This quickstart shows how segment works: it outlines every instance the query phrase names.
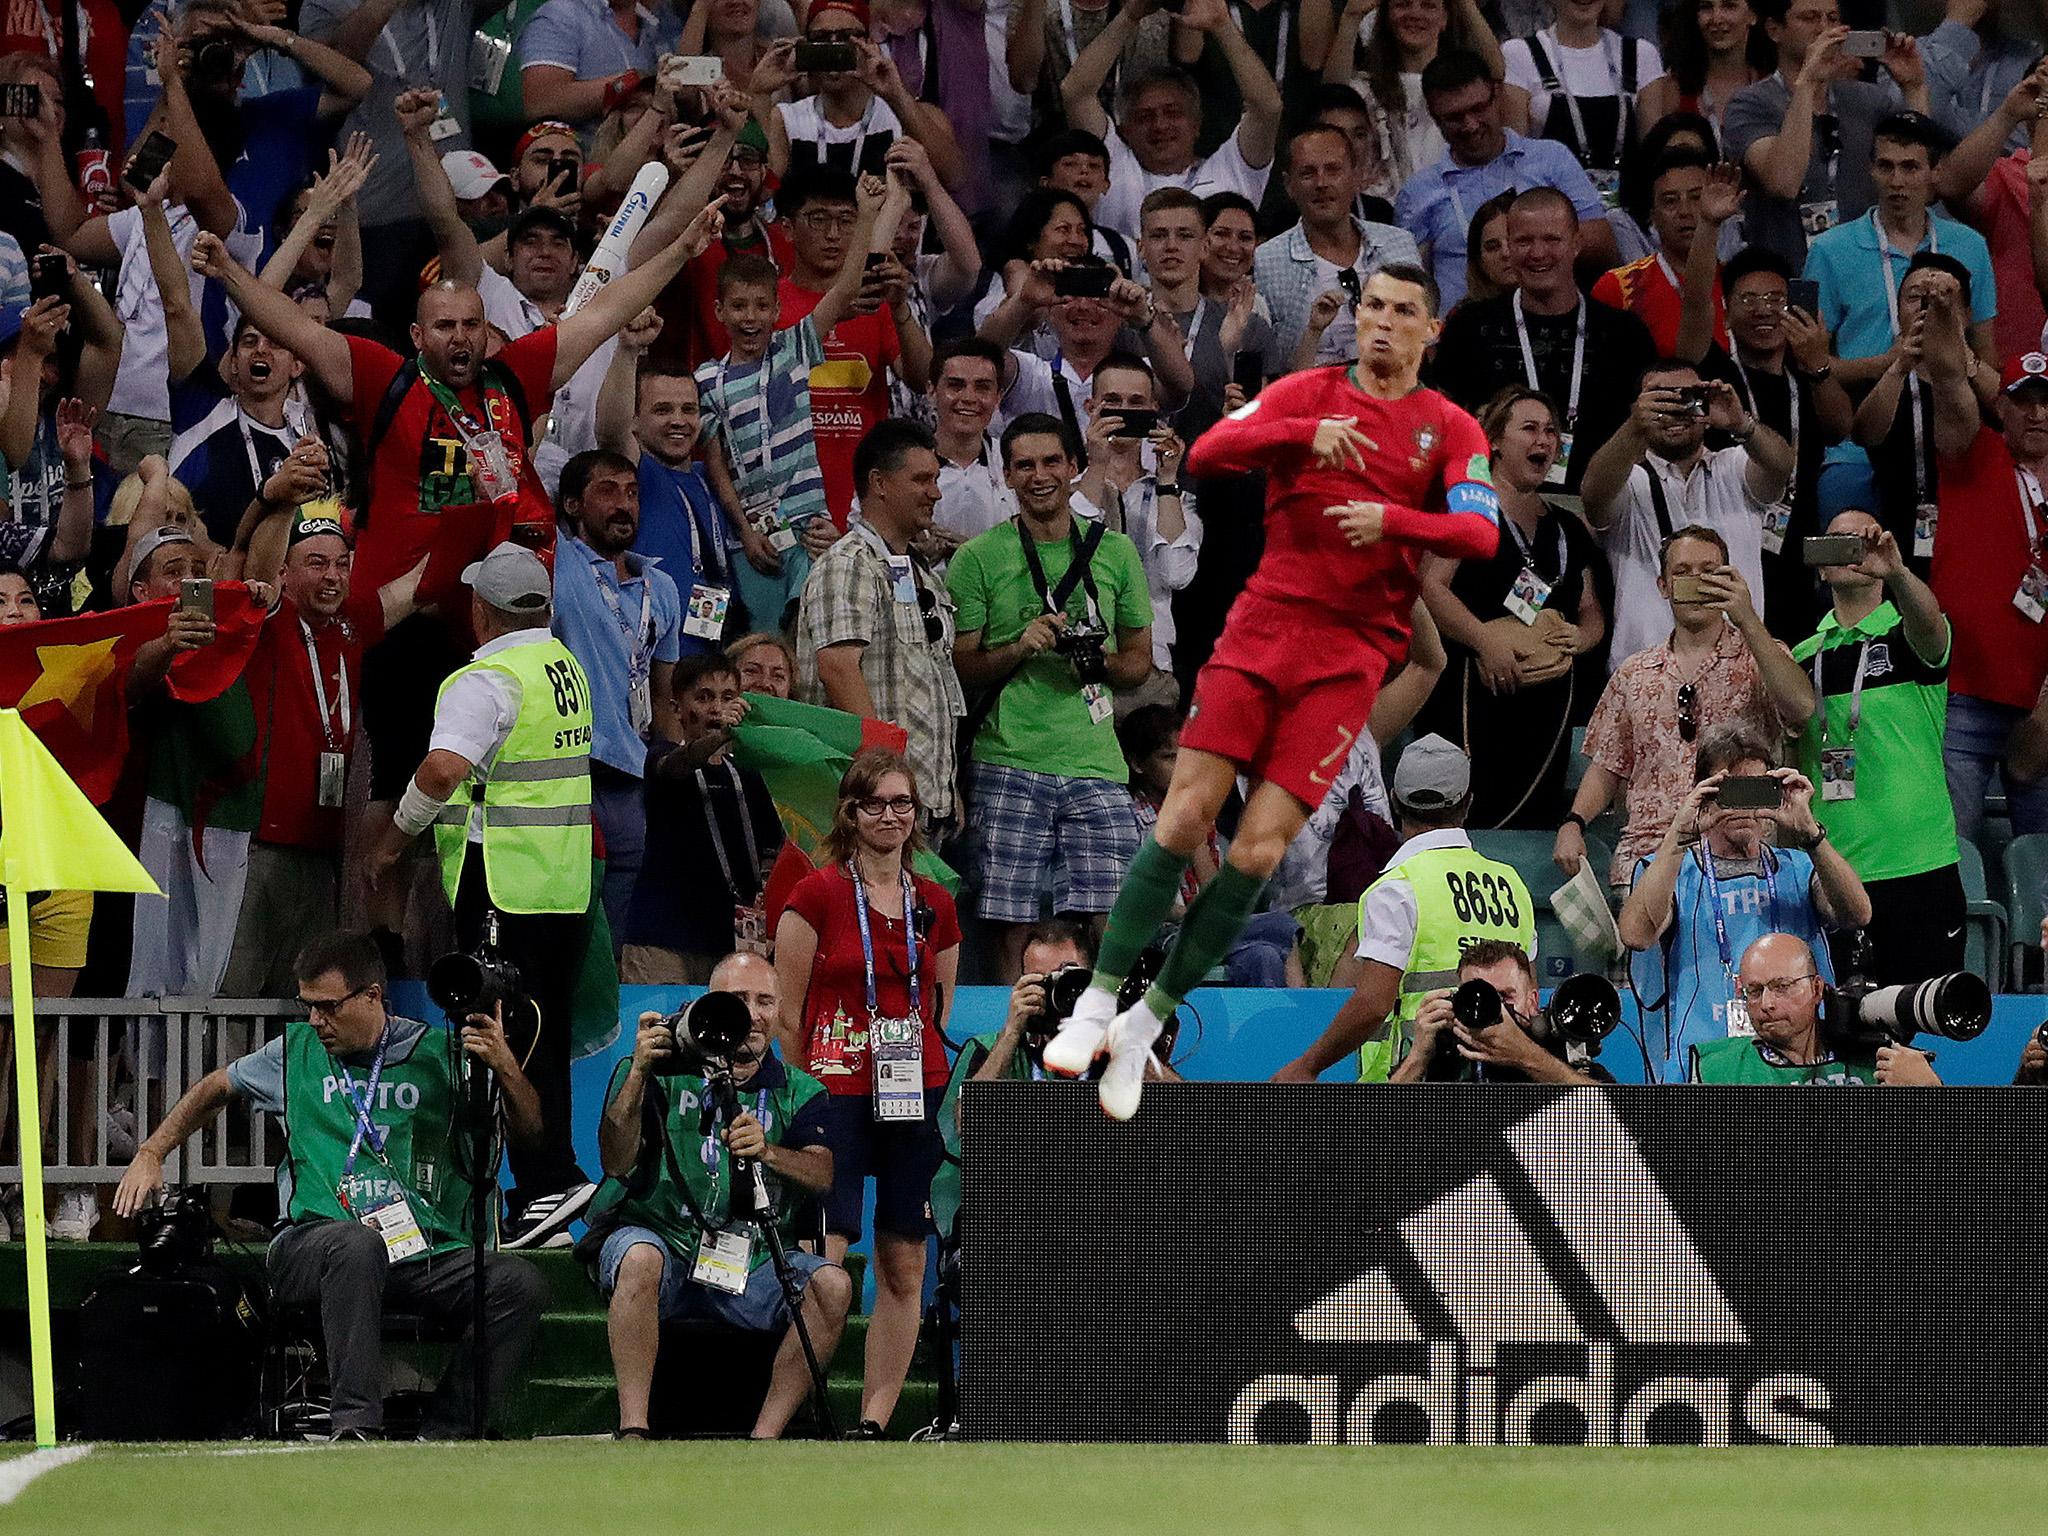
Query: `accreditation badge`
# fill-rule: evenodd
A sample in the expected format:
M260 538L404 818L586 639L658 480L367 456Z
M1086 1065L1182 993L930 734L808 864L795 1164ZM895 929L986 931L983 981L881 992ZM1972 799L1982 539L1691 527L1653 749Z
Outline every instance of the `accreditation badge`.
M691 587L683 625L684 634L717 643L722 638L730 602L729 588L698 583Z
M1559 432L1559 443L1557 455L1547 471L1543 482L1544 486L1563 486L1567 480L1573 444L1573 433L1568 430Z
M1933 554L1939 516L1938 503L1926 502L1916 506L1913 554L1916 558L1931 558Z
M1728 1037L1753 1037L1755 1032L1745 1000L1738 996L1732 996L1726 1005L1725 1014Z
M869 1033L869 1052L872 1065L874 1118L881 1122L921 1122L926 1118L923 1076L923 1024L921 1019L877 1019L872 1022Z
M1764 510L1761 523L1761 539L1763 548L1767 553L1777 554L1783 551L1791 522L1792 510L1788 503L1781 501Z
M377 1232L385 1244L388 1262L395 1264L426 1253L428 1245L417 1220L404 1196L400 1194L386 1202L363 1211L359 1218L362 1224Z
M339 808L343 803L346 778L346 757L341 751L323 750L318 756L316 795L316 803L321 808Z
M1824 747L1821 754L1822 797L1824 802L1855 800L1856 753L1853 747Z
M2030 622L2038 624L2048 617L2048 573L2038 563L2030 563L2012 600L2015 608Z
M752 1237L743 1230L701 1232L691 1277L695 1282L732 1295L744 1295L751 1272Z
M1552 584L1544 580L1531 566L1523 565L1503 601L1507 611L1525 625L1534 625L1552 590Z

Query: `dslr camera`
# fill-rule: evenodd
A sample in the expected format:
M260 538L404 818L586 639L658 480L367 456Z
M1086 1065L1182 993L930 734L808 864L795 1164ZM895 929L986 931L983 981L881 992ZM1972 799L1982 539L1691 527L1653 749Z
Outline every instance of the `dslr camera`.
M501 1003L508 1006L523 995L518 969L502 952L497 914L487 913L482 940L472 952L449 952L435 960L428 969L427 986L430 998L454 1021L460 1022L473 1013L489 1014Z
M1041 1060L1044 1047L1077 1006L1093 975L1091 966L1071 962L1048 973L1044 980L1045 1002L1040 1012L1028 1019L1023 1028L1023 1045L1034 1063ZM1117 992L1118 1010L1129 1008L1146 994L1162 969L1166 950L1157 944L1144 948ZM1178 1015L1166 1022L1166 1029L1153 1049L1164 1060L1169 1058L1177 1030Z
M1061 630L1054 640L1053 649L1070 663L1079 681L1085 685L1104 685L1108 681L1106 651L1108 636L1106 628L1083 624L1070 626Z
M1550 1001L1524 1029L1539 1046L1570 1065L1580 1066L1596 1057L1605 1038L1617 1028L1622 1017L1618 990L1603 975L1583 973L1567 978L1554 990ZM1450 999L1455 1020L1474 1034L1498 1024L1508 1015L1501 993L1490 983L1476 977L1461 984ZM1488 1080L1501 1069L1465 1059L1439 1038L1425 1072L1426 1081Z
M656 1064L653 1071L662 1076L731 1074L753 1029L752 1015L744 1000L734 992L708 991L662 1021L673 1037L673 1051Z
M1989 1026L1993 1001L1987 982L1968 972L1955 972L1905 984L1877 987L1863 974L1853 974L1826 996L1819 1018L1821 1039L1837 1057L1867 1059L1886 1044L1909 1044L1920 1033L1963 1042L1974 1039Z

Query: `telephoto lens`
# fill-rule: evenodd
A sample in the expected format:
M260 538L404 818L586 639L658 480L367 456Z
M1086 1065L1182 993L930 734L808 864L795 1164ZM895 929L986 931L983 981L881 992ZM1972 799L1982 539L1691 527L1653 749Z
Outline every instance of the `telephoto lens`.
M1456 989L1451 1000L1453 1015L1460 1024L1472 1031L1482 1031L1500 1022L1505 1014L1500 992L1491 984L1478 978L1464 982Z

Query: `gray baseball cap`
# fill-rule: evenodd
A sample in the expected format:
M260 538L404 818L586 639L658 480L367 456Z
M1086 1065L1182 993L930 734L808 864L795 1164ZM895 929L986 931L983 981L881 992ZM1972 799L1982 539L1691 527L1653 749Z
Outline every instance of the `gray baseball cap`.
M1431 734L1414 741L1404 752L1394 773L1391 797L1399 805L1426 812L1438 812L1460 804L1470 793L1470 760L1462 749L1439 735Z
M508 541L499 544L482 559L467 566L462 573L462 580L489 606L506 612L531 612L546 606L551 598L551 582L548 570L537 554L525 547Z
M145 534L138 540L132 555L129 568L132 574L138 575L145 570L152 556L165 545L177 543L194 544L193 536L186 528L173 524L165 524Z

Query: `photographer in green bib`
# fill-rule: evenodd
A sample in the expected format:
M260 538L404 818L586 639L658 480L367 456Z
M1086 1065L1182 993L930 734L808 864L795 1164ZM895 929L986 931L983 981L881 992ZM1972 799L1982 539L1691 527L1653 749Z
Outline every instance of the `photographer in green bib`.
M1412 743L1402 755L1391 784L1391 798L1402 842L1380 877L1360 896L1356 959L1339 964L1332 983L1356 987L1316 1043L1275 1075L1274 1082L1310 1082L1354 1051L1358 1053L1360 1082L1384 1081L1409 1047L1413 1022L1431 992L1457 985L1459 960L1467 947L1484 939L1515 943L1535 963L1534 903L1521 877L1509 866L1476 853L1463 826L1471 805L1471 765L1463 749L1433 733Z
M280 1117L287 1147L276 1184L284 1224L270 1244L266 1265L275 1301L319 1307L336 1439L378 1439L383 1421L381 1323L386 1306L469 1325L475 1255L469 1244L473 1137L459 1110L461 1064L448 1032L388 1013L381 951L368 935L342 932L314 940L293 966L307 1021L291 1023L265 1046L205 1076L178 1101L135 1155L114 1197L115 1212L132 1218L163 1189L163 1159L234 1100ZM499 1404L529 1356L549 1292L538 1271L520 1258L484 1254L489 1404ZM459 1050L490 1069L501 1093L505 1137L514 1144L540 1134L540 1102L509 1047L500 1017L473 1013L460 1033ZM469 1340L467 1333L433 1400L424 1431L428 1438L466 1438L471 1426Z
M502 952L518 969L520 989L534 1006L518 1009L512 1024L523 1064L540 1098L541 1136L511 1151L514 1217L507 1225L505 1247L568 1246L567 1227L585 1208L595 1188L579 1168L571 1141L570 1067L573 999L588 933L592 869L591 699L587 674L550 628L552 586L548 568L531 549L506 541L464 570L461 580L472 589L471 616L480 643L472 661L445 679L438 697L428 751L366 858L373 891L390 879L411 839L432 826L444 889L453 908L458 949L475 954L495 918Z
M746 1331L782 1334L770 1384L752 1430L753 1439L779 1438L812 1386L770 1248L752 1221L735 1212L734 1157L748 1158L765 1168L810 1337L821 1361L830 1362L854 1296L844 1268L795 1248L790 1213L828 1191L834 1174L823 1113L827 1095L816 1078L779 1060L770 1046L781 1004L775 967L761 956L736 952L712 971L710 991L731 993L745 1002L753 1024L732 1065L740 1112L722 1132L703 1115L707 1090L702 1061L688 1059L662 1015L643 1012L632 1057L615 1069L598 1135L606 1178L591 1206L589 1232L579 1246L609 1304L609 1336L619 1402L619 1439L645 1439L661 1323L696 1317Z
M1895 1042L1879 1047L1870 1061L1837 1056L1826 1038L1821 1015L1830 989L1817 973L1812 951L1802 938L1777 932L1756 939L1744 952L1738 970L1740 995L1747 1008L1754 1034L1698 1043L1692 1047L1689 1081L1703 1084L1940 1086L1929 1054Z

